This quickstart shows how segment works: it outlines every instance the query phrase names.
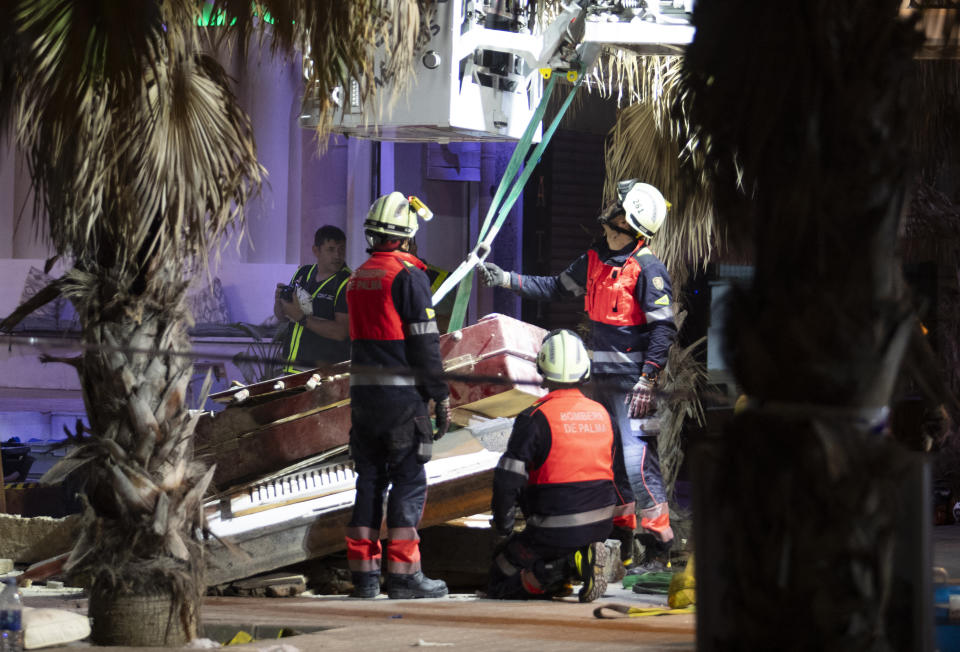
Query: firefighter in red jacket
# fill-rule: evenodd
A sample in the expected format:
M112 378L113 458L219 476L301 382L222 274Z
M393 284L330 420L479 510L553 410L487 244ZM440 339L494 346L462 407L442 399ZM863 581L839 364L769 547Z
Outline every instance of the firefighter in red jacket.
M591 328L590 339L595 389L594 397L607 408L619 427L627 472L640 510L639 538L647 555L640 570L659 570L666 563L673 536L659 462L655 437L646 432L643 418L653 413L653 393L657 377L666 364L669 349L676 336L670 278L664 265L649 248L649 242L665 221L668 205L660 192L652 186L634 179L618 182L618 199L599 216L605 237L556 276L530 276L505 271L490 262L478 268L485 285L510 289L531 300L552 301L583 297ZM618 529L614 536L620 540L624 566L632 566L633 533Z
M351 571L355 597L371 598L380 594L381 549L380 536L384 499L388 486L392 484L387 501L386 589L390 598L442 597L448 593L445 582L426 578L421 571L418 528L426 497L425 463L430 459L432 441L441 438L449 426L449 388L437 377L442 371L438 331L424 264L406 250L418 227L418 214L426 220L433 216L418 199L393 192L375 200L363 225L372 256L352 274L346 290L352 345L350 449L357 475L355 504L346 535L348 564ZM428 401L435 402L436 434L430 423Z
M604 594L607 584L603 570L608 554L604 543L615 525L632 531L636 524L635 506L613 420L601 404L585 397L579 388L590 376L590 360L581 339L569 330L557 330L546 336L536 362L549 393L517 417L505 451L495 471L492 503L493 525L498 534L509 536L494 553L488 589L490 598L523 599L564 594L569 580L582 581L578 600L589 603ZM521 532L513 534L515 507L520 506L527 524Z

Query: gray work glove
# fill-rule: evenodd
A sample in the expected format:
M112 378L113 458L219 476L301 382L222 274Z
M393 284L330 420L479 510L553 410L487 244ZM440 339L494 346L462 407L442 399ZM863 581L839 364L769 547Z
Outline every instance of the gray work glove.
M486 262L476 268L484 284L488 287L502 287L507 289L511 289L511 276L510 272L505 271L495 264Z
M641 376L625 398L625 402L628 406L629 418L642 418L652 411L654 381L645 376Z
M435 408L435 419L436 431L433 438L435 442L440 439L446 434L449 429L451 418L451 412L450 401L449 397L440 401L436 401Z

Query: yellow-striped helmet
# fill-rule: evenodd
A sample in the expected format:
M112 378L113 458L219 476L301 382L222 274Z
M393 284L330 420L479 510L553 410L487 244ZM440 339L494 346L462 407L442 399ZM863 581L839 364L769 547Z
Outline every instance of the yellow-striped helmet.
M364 224L364 231L397 238L412 238L418 231L418 212L422 213L425 220L433 216L424 206L422 211L418 211L417 207L423 204L414 198L418 206L412 205L410 200L401 193L394 191L375 200L371 206Z
M537 369L545 380L563 384L576 384L584 382L589 378L591 366L587 351L581 339L572 331L565 329L558 329L549 333L544 339L537 358Z

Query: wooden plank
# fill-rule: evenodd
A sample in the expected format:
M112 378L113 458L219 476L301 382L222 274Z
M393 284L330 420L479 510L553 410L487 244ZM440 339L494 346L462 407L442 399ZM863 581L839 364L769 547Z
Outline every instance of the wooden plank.
M240 403L235 402L219 413L205 415L197 423L195 443L195 455L217 466L213 483L221 489L253 477L275 471L301 459L347 443L351 424L349 402L349 373L326 376L320 384L308 390L306 382L315 375L305 372L283 377L286 389L274 391L272 381L249 386L249 396ZM440 349L446 369L454 373L503 379L506 383L456 380L450 382L451 406L489 417L512 417L546 393L539 385L540 377L536 370L535 359L546 330L503 315L496 315L484 319L455 333L440 336ZM220 395L222 400L230 400L239 390L235 389Z
M292 597L303 593L306 589L306 577L300 574L280 573L274 573L255 577L233 583L233 589L243 595L258 597Z
M239 433L232 437L221 439L214 444L197 447L196 455L208 463L217 463L213 481L220 488L288 466L292 462L329 449L348 443L351 419L349 405L342 404L330 409L326 409L294 419L281 421L253 431Z
M349 398L349 382L347 376L339 379L323 382L314 389L285 395L266 402L248 405L233 405L220 412L207 414L200 418L197 423L195 446L198 452L213 448L243 433L253 432L284 421L289 421L340 405Z
M221 403L233 403L237 394L244 392L248 398L265 397L275 398L297 390L301 390L316 376L323 380L336 376L349 373L349 362L343 362L306 371L282 376L258 383L237 386L208 396L211 400ZM283 382L283 389L277 389L277 382Z

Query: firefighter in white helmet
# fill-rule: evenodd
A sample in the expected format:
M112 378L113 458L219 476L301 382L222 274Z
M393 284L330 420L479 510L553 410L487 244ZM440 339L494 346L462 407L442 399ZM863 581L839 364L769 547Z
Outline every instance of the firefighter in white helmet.
M666 364L668 352L676 337L671 284L667 270L648 245L666 220L669 204L655 187L633 178L617 183L617 198L598 217L605 236L557 276L542 277L506 272L490 262L478 268L486 285L507 288L530 300L551 301L583 297L591 328L589 342L596 388L593 396L607 408L619 427L627 470L640 511L639 541L644 545L645 559L632 560L633 533L618 528L624 565L642 570L658 570L666 563L673 536L658 458L656 440L644 430L644 419L654 410L653 397L658 376Z
M582 581L578 599L588 603L602 595L607 586L603 568L608 554L604 543L615 524L632 529L636 523L635 506L616 431L618 427L601 404L586 397L579 388L589 378L591 367L587 351L579 337L569 330L556 330L547 335L538 354L537 368L550 392L516 418L507 447L495 471L492 504L492 523L497 533L509 537L495 550L487 596L502 599L548 598L565 592L569 580ZM513 534L515 510L519 505L527 524L522 532Z
M432 215L419 199L393 192L375 200L363 225L372 256L353 273L346 289L352 345L350 448L357 475L355 504L346 535L348 563L354 584L353 596L372 598L380 593L381 557L386 556L386 589L390 598L443 597L448 589L443 581L426 578L421 571L418 528L426 497L425 463L430 459L432 442L442 437L449 427L449 390L438 376L442 371L437 325L424 263L408 252L410 239L418 232L418 218L429 219ZM387 485L392 485L386 504L387 550L383 556L379 539ZM431 427L428 402L435 404L436 434Z

